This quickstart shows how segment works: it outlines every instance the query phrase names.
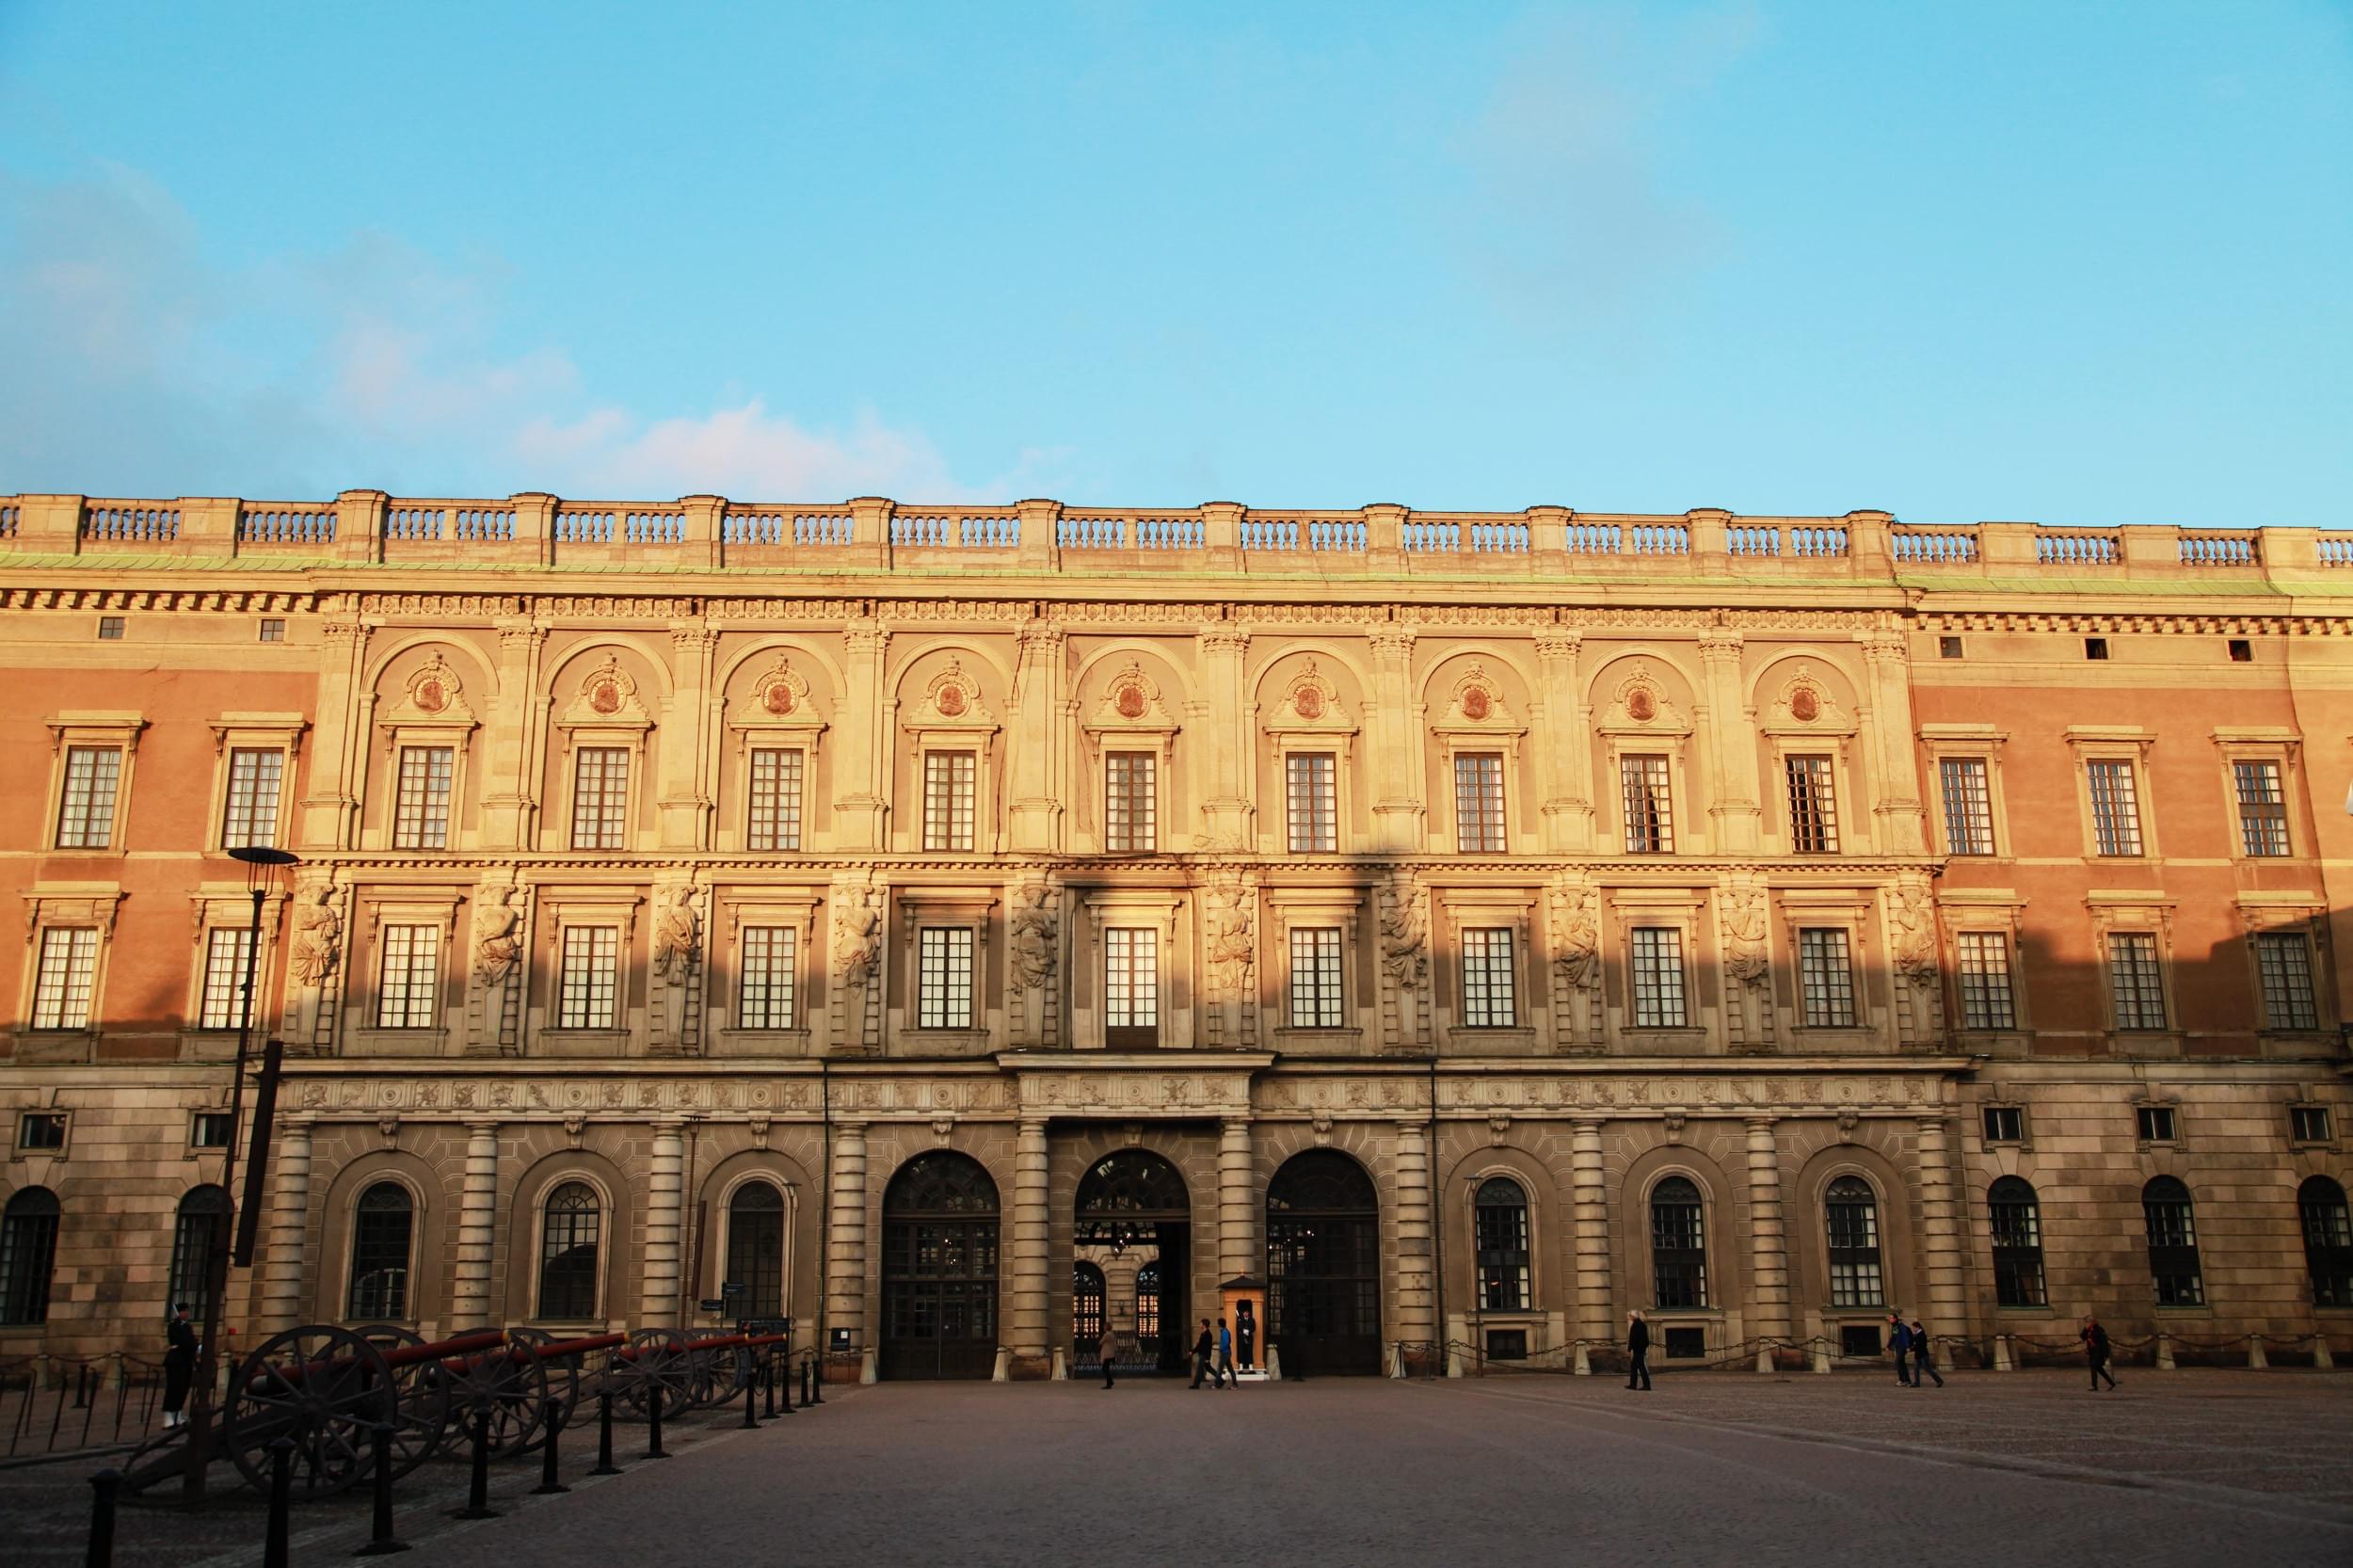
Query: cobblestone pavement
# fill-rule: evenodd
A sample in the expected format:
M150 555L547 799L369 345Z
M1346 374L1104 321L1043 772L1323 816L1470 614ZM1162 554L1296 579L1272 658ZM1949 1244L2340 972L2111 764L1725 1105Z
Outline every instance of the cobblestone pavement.
M1669 1374L1646 1396L1602 1377L1516 1376L1436 1384L1333 1379L1212 1393L1174 1383L888 1385L829 1394L826 1405L751 1433L706 1423L676 1460L588 1483L584 1446L568 1449L569 1496L523 1497L536 1476L499 1471L501 1520L459 1526L443 1517L456 1493L403 1505L409 1568L515 1568L615 1562L636 1568L776 1565L1096 1563L1139 1554L1174 1568L1196 1564L1768 1564L2243 1565L2353 1564L2353 1375L2128 1371L2118 1394L2089 1394L2072 1372L1949 1373L1947 1388L1913 1391L1865 1373L1761 1379L1734 1374ZM149 1549L127 1568L242 1568L258 1560L259 1513L245 1512L239 1546L212 1532L176 1556ZM365 1533L358 1514L340 1520L299 1519L296 1568L343 1561ZM78 1552L23 1555L12 1521L3 1521L8 1568L78 1561ZM0 1474L0 1512L15 1502Z

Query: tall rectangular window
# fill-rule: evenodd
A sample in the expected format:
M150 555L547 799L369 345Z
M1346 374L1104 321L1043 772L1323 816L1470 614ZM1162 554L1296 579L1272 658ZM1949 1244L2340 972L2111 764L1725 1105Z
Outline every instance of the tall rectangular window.
M976 754L969 751L928 752L924 755L923 848L932 851L969 851L974 848Z
M1827 756L1795 756L1785 759L1785 764L1792 851L1801 854L1830 854L1837 852L1838 840L1832 761Z
M1957 935L1958 984L1963 1030L1978 1031L2015 1029L2015 1016L2009 964L2009 946L2008 935L1997 932L1964 932Z
M2113 933L2108 937L2109 976L2116 1028L2122 1031L2162 1031L2167 1025L2155 935L2143 933Z
M971 1029L974 1025L974 933L968 927L923 927L918 933L918 1023L921 1029Z
M609 1030L617 1026L619 928L609 926L568 926L564 928L559 986L558 1028Z
M1341 932L1337 928L1301 928L1290 930L1290 993L1289 1017L1292 1028L1339 1028L1343 1022Z
M743 934L742 968L736 1027L748 1030L779 1030L794 1028L794 988L797 932L792 927L748 927Z
M1464 1020L1467 1027L1511 1027L1516 1023L1513 931L1509 928L1466 928L1462 932L1463 958Z
M1850 1028L1857 1024L1849 933L1842 928L1806 928L1800 930L1801 1003L1804 1028Z
M1291 853L1329 853L1337 850L1336 756L1331 753L1290 754L1286 760L1287 808L1289 847Z
M43 931L38 965L32 1027L40 1030L79 1030L88 1028L99 932L94 928L52 927Z
M228 792L223 823L223 848L276 845L284 752L275 749L237 749L231 752Z
M1455 795L1458 852L1467 853L1499 853L1505 849L1503 758L1497 753L1465 753L1455 757Z
M2133 763L2125 760L2094 760L2088 764L2088 776L2093 816L2097 854L2104 856L2137 856L2144 853Z
M1940 761L1941 794L1949 853L1958 856L1992 856L1994 850L1986 760L1975 758L1948 758Z
M1157 829L1155 756L1149 753L1110 753L1105 756L1105 848L1112 853L1145 853L1155 849Z
M397 776L393 847L401 849L440 849L448 847L454 758L454 747L402 747Z
M384 931L379 980L376 1025L382 1029L419 1029L435 1027L440 1021L440 927L427 924L387 926Z
M1680 929L1636 927L1630 930L1630 959L1635 1021L1637 1028L1682 1028L1687 1019Z
M2243 760L2234 762L2233 769L2239 813L2243 855L2251 857L2285 856L2291 853L2280 763L2272 760Z
M1158 1045L1158 932L1150 928L1108 928L1103 933L1105 959L1104 993L1107 1045L1113 1048L1148 1047Z
M2309 941L2300 932L2268 932L2256 935L2256 952L2266 1027L2275 1030L2316 1031L2319 1023Z
M210 1030L235 1029L240 1024L247 957L251 949L251 932L246 927L216 927L207 933L199 1028Z
M630 754L624 747L583 747L576 756L572 820L572 847L576 849L619 849L625 847Z
M1674 848L1667 757L1661 756L1627 756L1621 759L1625 852L1631 854L1671 854Z
M757 748L751 752L750 800L746 841L750 851L799 850L802 846L804 753L800 749Z
M72 746L68 749L64 782L56 828L56 848L98 849L110 847L122 753L119 747Z

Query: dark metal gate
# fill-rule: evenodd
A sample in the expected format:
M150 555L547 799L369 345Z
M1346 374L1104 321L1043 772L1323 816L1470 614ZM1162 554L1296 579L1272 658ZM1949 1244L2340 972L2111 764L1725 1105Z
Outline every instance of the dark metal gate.
M1356 1162L1335 1150L1310 1150L1294 1157L1274 1175L1268 1195L1268 1328L1288 1372L1377 1375L1381 1369L1379 1229L1377 1197L1369 1178Z
M1118 1331L1113 1368L1115 1376L1185 1371L1190 1349L1184 1286L1190 1266L1189 1197L1181 1176L1170 1161L1147 1150L1128 1148L1099 1160L1081 1178L1075 1204L1074 1246L1110 1247L1113 1255L1150 1247L1156 1256L1138 1272L1135 1332ZM1100 1372L1099 1317L1088 1333L1074 1295L1072 1366L1075 1374ZM1074 1272L1074 1281L1094 1265L1081 1263Z
M885 1379L986 1379L993 1374L998 1345L998 1192L985 1171L966 1156L941 1151L916 1157L895 1175L884 1194L882 1320L877 1373Z

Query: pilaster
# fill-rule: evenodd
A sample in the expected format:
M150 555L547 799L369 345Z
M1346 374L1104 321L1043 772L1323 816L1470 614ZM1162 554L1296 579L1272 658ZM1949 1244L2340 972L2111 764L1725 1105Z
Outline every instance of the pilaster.
M1536 721L1537 755L1544 792L1542 806L1544 844L1550 853L1583 853L1592 849L1594 811L1591 797L1593 768L1590 730L1583 706L1579 665L1581 636L1573 632L1542 634L1535 641L1541 712Z
M1791 1332L1789 1282L1785 1248L1780 1161L1773 1117L1759 1116L1747 1119L1750 1259L1752 1293L1755 1305L1757 1337L1770 1344L1787 1341Z
M866 1179L867 1155L865 1124L858 1122L837 1122L833 1128L830 1206L825 1270L825 1328L844 1334L850 1345L864 1352L871 1350L863 1335L867 1259Z
M451 1294L450 1325L454 1331L483 1327L491 1322L490 1286L496 1233L499 1158L498 1125L494 1120L466 1123L469 1137L459 1206L456 1263Z
M1433 1314L1435 1259L1433 1242L1433 1190L1428 1125L1419 1118L1396 1122L1395 1182L1398 1221L1396 1274L1397 1336L1410 1345L1430 1343L1435 1336Z
M1374 849L1386 853L1410 853L1424 848L1426 806L1423 797L1417 711L1412 685L1413 632L1401 627L1383 626L1368 637L1372 657L1371 698L1368 717L1368 778L1372 798Z
M1220 1281L1260 1272L1251 1125L1244 1119L1229 1119L1221 1124L1218 1156L1219 1200L1217 1241Z
M888 750L886 738L890 713L885 692L885 663L890 633L872 620L859 620L845 628L844 695L837 714L840 741L835 761L837 796L834 806L835 846L846 854L885 848Z
M1032 1118L1019 1123L1016 1157L1012 1261L1013 1287L1010 1348L1016 1361L1029 1364L1024 1369L1037 1369L1047 1355L1048 1334L1048 1157L1045 1121Z
M1191 748L1198 760L1196 797L1202 804L1202 831L1210 849L1238 850L1251 845L1254 829L1250 763L1255 755L1255 711L1246 698L1244 663L1250 640L1245 632L1222 625L1201 631L1196 640L1200 683L1199 697L1187 715L1202 724L1203 745Z
M1059 627L1033 620L1017 632L1017 659L1013 697L1015 734L1037 738L1039 744L1011 745L1006 759L1007 847L1014 852L1056 853L1064 847L1064 802L1071 783L1062 773L1071 750L1067 741L1044 742L1067 728L1061 720L1064 699L1064 636ZM1025 542L1033 528L1026 515L1022 526Z
M305 1320L302 1305L309 1197L312 1157L312 1118L296 1115L280 1120L272 1150L276 1175L264 1275L261 1336L286 1331ZM340 1318L342 1304L322 1304L322 1317Z
M1758 794L1756 723L1743 688L1742 638L1737 632L1714 627L1700 638L1704 700L1708 715L1701 736L1717 854L1753 855L1761 845L1761 808Z
M652 1327L676 1327L680 1320L680 1244L682 1213L683 1123L675 1117L655 1121L648 1170L639 1323Z
M480 838L485 849L506 850L533 847L537 829L538 803L532 792L536 770L530 764L544 742L545 707L535 700L547 631L525 620L510 619L496 623L499 645L498 685L479 744L482 760Z
M701 622L682 622L670 627L674 692L657 717L657 807L661 847L674 852L710 849L717 789L713 775L724 748L717 744L718 700L711 686L717 632Z
M1968 1333L1964 1285L1963 1239L1954 1198L1954 1180L1945 1116L1922 1116L1917 1125L1929 1333L1954 1335Z
M1615 1338L1610 1282L1606 1187L1600 1120L1588 1118L1573 1122L1572 1162L1573 1257L1579 1337L1594 1342L1610 1344Z

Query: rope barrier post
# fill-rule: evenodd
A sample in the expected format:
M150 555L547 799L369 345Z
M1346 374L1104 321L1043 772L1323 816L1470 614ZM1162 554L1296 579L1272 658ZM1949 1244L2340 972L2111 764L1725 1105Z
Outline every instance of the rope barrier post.
M465 1508L453 1512L453 1517L474 1520L497 1517L499 1512L488 1508L488 1412L487 1408L476 1408L472 1424L471 1467L468 1502Z
M614 1461L613 1395L608 1388L599 1393L599 1454L597 1465L589 1472L592 1476L607 1476L622 1473Z
M85 1568L111 1568L121 1471L109 1466L89 1479L93 1494L91 1517Z
M662 1439L664 1391L661 1384L657 1381L649 1384L648 1448L643 1457L648 1460L664 1460L670 1457L664 1448Z
M271 1457L270 1486L263 1568L287 1568L289 1558L289 1523L292 1478L291 1462L296 1447L290 1437L280 1436L267 1446Z
M396 1429L387 1421L372 1428L373 1499L372 1532L370 1541L354 1551L357 1556L385 1555L407 1550L409 1546L394 1537L392 1491L393 1485L392 1446Z
M2269 1366L2263 1334L2253 1333L2249 1336L2249 1356L2248 1365L2250 1369L2267 1369Z
M1592 1369L1587 1342L1581 1337L1575 1342L1573 1362L1571 1371L1577 1376L1588 1376L1592 1374Z
M1813 1351L1811 1369L1813 1373L1826 1375L1832 1371L1832 1365L1826 1338L1817 1335L1811 1342Z
M2320 1370L2332 1370L2335 1365L2329 1338L2325 1332L2316 1332L2313 1335L2313 1368Z
M2176 1365L2172 1349L2171 1335L2160 1331L2155 1337L2155 1368L2161 1370L2175 1370Z
M1998 1333L1993 1339L1993 1369L1998 1372L2009 1372L2016 1368L2011 1348L2010 1336Z

